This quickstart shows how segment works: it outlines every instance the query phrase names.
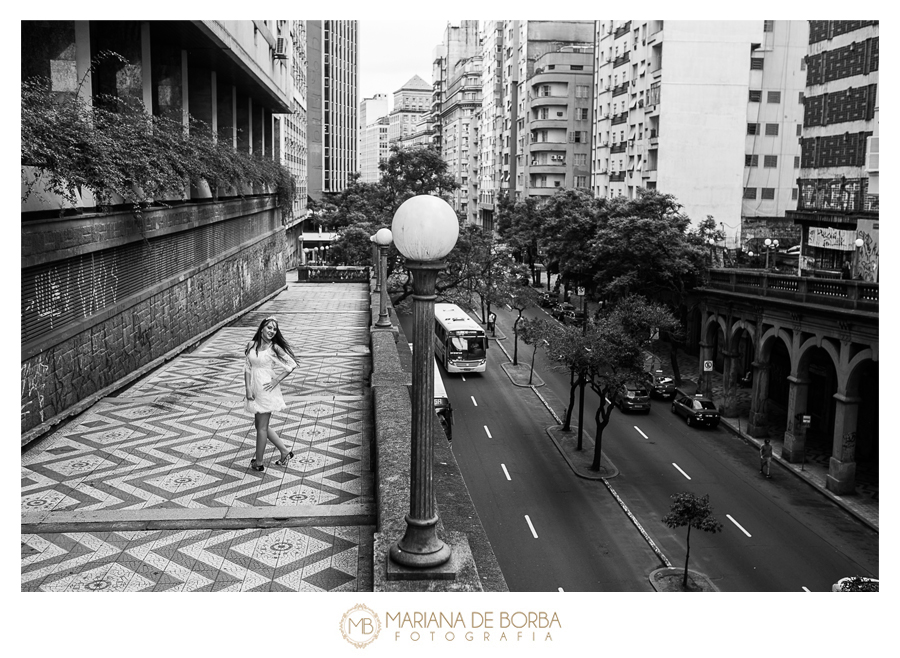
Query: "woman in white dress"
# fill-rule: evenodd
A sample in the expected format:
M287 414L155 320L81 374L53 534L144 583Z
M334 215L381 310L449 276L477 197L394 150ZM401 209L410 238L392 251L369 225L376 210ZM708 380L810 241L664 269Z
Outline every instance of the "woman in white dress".
M269 425L272 412L282 410L286 407L279 384L297 367L296 357L291 348L281 333L276 319L272 316L263 319L252 340L246 345L244 375L246 391L245 411L254 414L254 421L256 432L256 455L251 461L251 468L256 471L264 471L263 460L267 440L272 442L280 451L280 459L275 462L278 466L286 466L293 456L293 452L288 450L278 435Z

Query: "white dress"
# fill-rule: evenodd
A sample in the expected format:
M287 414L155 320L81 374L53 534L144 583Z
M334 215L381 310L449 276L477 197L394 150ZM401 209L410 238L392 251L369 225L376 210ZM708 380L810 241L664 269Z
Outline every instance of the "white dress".
M297 367L297 363L292 359L290 355L282 351L282 360L274 353L274 344L266 349L261 348L258 350L252 346L245 358L244 372L250 372L250 390L254 396L253 400L245 399L245 411L252 413L267 413L283 410L286 406L279 384L269 391L265 391L265 385L277 377L280 372L291 372Z

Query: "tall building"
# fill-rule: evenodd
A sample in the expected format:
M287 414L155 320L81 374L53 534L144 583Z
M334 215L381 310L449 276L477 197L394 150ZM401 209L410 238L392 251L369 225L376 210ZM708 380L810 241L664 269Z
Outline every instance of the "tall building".
M334 193L343 191L349 183L350 176L357 171L358 105L358 22L350 20L307 21L308 92L309 150L308 168L310 196L318 200L323 193Z
M566 47L591 45L593 41L593 24L588 21L485 21L482 37L482 61L484 69L481 122L479 129L482 160L479 184L479 214L483 227L493 227L493 208L499 194L507 194L515 198L525 195L524 177L518 176L525 164L525 150L528 94L526 88L527 81L534 74L536 61L548 52L557 52Z
M472 20L463 20L458 27L448 23L445 29L442 43L434 48L432 79L433 83L432 109L433 141L440 151L441 146L442 132L441 114L443 104L447 102L450 84L457 64L460 60L468 59L481 53L481 48L478 21Z
M749 251L760 252L766 239L778 239L782 248L799 244L799 231L786 214L796 209L798 196L796 181L800 165L800 137L802 128L805 84L804 62L809 34L808 21L764 20L763 25L763 41L752 53L750 63L750 82L744 157L743 195L740 230L728 218L722 217L728 247L740 246Z
M442 104L440 114L441 154L448 167L447 174L453 176L460 187L454 191L451 206L465 218L466 223L477 224L477 151L474 134L477 124L477 117L481 104L481 54L457 61L450 76L445 100Z
M519 138L524 157L518 157L522 167L517 175L516 188L517 196L548 196L563 188L574 188L589 191L590 167L589 163L592 102L591 94L592 78L592 46L565 46L559 51L546 52L535 60L535 68L526 81L526 89L523 94L525 131Z
M800 142L799 201L797 210L788 215L802 228L801 272L817 276L837 275L845 262L850 262L853 278L878 282L879 228L879 197L877 193L879 41L879 21L810 21L802 136Z
M374 183L380 179L380 173L378 167L379 163L388 157L388 147L387 136L388 122L387 115L389 110L388 103L388 98L386 94L377 94L371 98L363 99L360 105L359 124L358 159L360 178L361 182Z
M417 131L416 126L421 120L423 115L429 114L432 101L432 86L415 74L411 79L394 92L393 107L389 115L389 126L388 137L390 143L399 142Z
M753 53L765 43L764 21L603 21L596 22L595 74L594 78L595 114L592 139L591 184L595 197L634 196L640 186L674 195L694 222L711 215L718 221L737 227L743 210L742 200L746 171L748 117L757 115L748 99L758 57ZM781 140L762 140L754 149L770 148L783 165L782 148L792 152L780 123L775 121Z
M292 216L285 221L287 234L286 245L288 263L297 263L299 255L297 251L299 243L297 236L301 230L306 213L308 196L307 166L308 150L307 127L307 61L306 50L307 46L306 21L294 20L289 22L286 43L290 46L284 48L278 55L289 60L291 88L291 113L276 116L276 136L281 147L281 160L293 175L297 185L297 194L294 201Z
M380 163L387 160L389 156L388 129L388 118L384 115L360 130L360 145L359 164L360 182L367 183L375 183L380 180L381 174L379 167Z

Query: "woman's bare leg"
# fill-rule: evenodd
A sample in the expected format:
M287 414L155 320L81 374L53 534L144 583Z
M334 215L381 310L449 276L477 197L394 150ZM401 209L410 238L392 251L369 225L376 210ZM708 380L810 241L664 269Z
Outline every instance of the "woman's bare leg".
M272 442L279 450L281 454L281 458L284 459L288 455L289 451L274 429L270 427L267 427L267 434L268 440Z
M258 464L262 464L264 456L268 432L268 428L271 412L267 413L259 413L255 414L254 421L256 432L256 448L255 459Z

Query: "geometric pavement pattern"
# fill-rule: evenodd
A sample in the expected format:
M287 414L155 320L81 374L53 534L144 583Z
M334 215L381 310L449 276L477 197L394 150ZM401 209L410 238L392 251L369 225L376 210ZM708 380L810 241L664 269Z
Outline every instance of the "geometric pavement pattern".
M372 526L318 528L310 527L226 530L206 529L26 534L21 537L21 590L60 592L187 591L356 591L360 585L366 586L365 566L359 566L366 553L364 546L375 530Z
M196 349L176 357L113 398L105 398L22 454L22 519L37 526L48 513L102 512L108 516L127 511L242 507L250 511L269 507L318 506L335 510L342 505L370 506L374 497L369 446L372 434L367 284L288 284L287 290L213 334ZM23 534L22 589L48 591L353 590L367 585L357 577L356 561L365 559L374 528L318 526L311 527L173 530L98 532L85 525L85 532ZM256 446L252 415L243 411L243 349L261 319L275 314L299 358L298 369L281 385L287 409L273 414L271 424L295 455L286 468L274 465L278 450L267 444L264 473L248 468Z

